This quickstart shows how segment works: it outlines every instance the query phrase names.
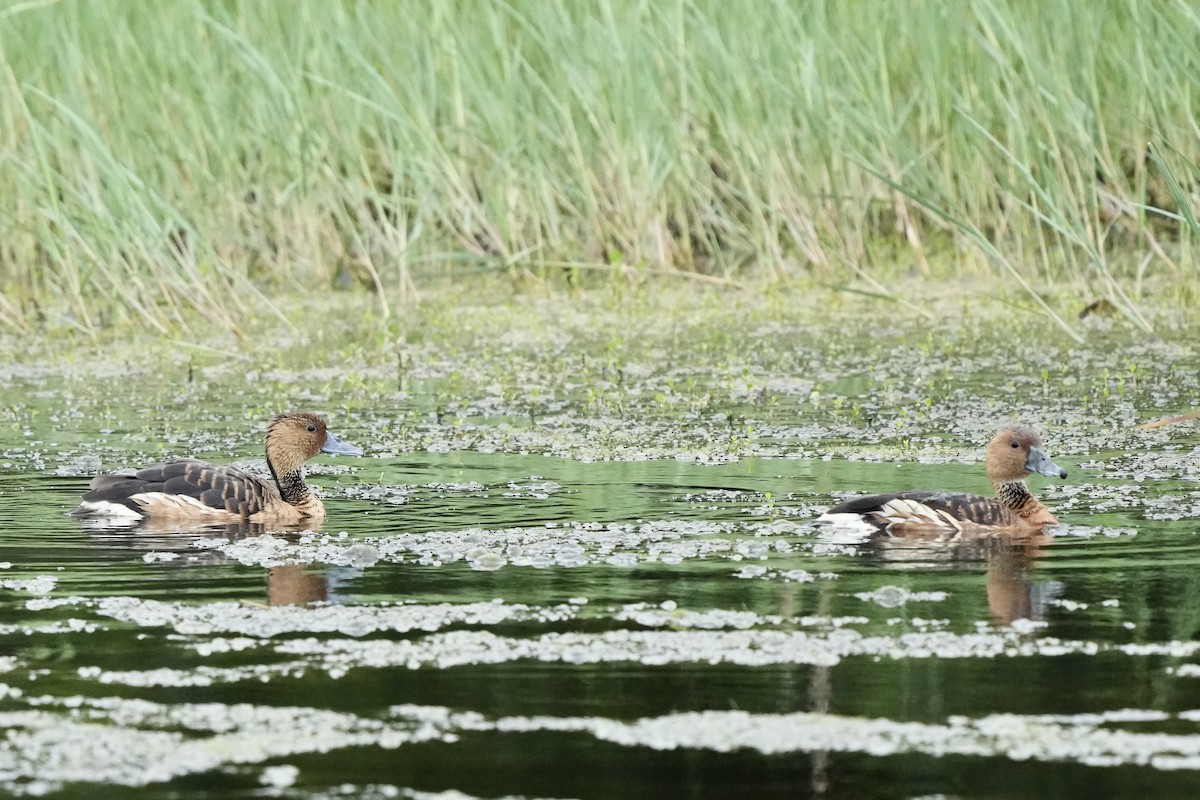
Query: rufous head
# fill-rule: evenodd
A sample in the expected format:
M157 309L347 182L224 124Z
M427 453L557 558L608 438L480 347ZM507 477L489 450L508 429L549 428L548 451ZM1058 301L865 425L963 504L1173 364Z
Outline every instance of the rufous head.
M1036 473L1051 477L1067 478L1067 472L1053 463L1043 447L1040 437L1032 430L1022 425L1002 428L990 442L985 453L985 464L991 483L997 484L1023 480L1028 474Z
M322 419L311 413L294 412L280 414L273 417L268 425L265 441L265 446L268 463L278 476L299 471L304 463L319 453L347 455L363 455L362 451L340 441L330 432Z

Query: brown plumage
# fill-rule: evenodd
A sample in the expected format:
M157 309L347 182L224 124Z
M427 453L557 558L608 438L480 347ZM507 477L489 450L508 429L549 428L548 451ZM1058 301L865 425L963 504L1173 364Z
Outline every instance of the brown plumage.
M993 438L986 449L984 462L995 493L994 497L962 493L931 491L906 491L851 499L832 508L816 520L819 524L862 525L894 535L918 532L945 531L956 533L1018 532L1031 533L1058 522L1054 515L1027 490L1024 480L1032 472L1066 479L1067 473L1052 462L1042 447L1041 439L1029 428L1016 426L1002 429Z
M288 413L275 416L269 423L265 439L266 460L275 484L232 466L220 466L194 459L179 459L149 466L132 475L103 475L95 478L73 515L119 519L242 520L261 522L292 523L324 516L324 506L304 482L303 464L319 453L362 455L360 450L337 440L319 417L308 413Z

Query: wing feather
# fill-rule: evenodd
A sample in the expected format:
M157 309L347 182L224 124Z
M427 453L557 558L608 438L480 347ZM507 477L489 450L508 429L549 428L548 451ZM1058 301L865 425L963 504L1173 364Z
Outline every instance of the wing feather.
M106 504L121 505L143 514L151 496L160 503L164 495L191 499L204 507L238 516L245 517L265 509L278 492L273 486L259 477L232 466L219 466L193 459L179 459L148 466L133 475L105 475L94 478L83 501L100 507Z
M993 498L973 494L929 491L906 491L887 494L865 496L848 500L830 509L825 516L843 514L858 515L881 530L888 530L893 526L942 528L962 532L964 524L971 525L1004 527L1013 523L1013 514Z

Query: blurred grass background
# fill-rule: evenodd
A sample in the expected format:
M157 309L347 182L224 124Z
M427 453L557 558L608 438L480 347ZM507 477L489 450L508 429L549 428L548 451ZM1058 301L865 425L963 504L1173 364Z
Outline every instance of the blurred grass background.
M167 333L197 316L234 328L246 314L274 311L276 298L353 291L376 292L381 312L415 296L425 282L490 271L582 284L660 272L712 282L807 279L889 293L889 282L1002 275L1036 296L1048 287L1087 300L1102 296L1139 324L1138 299L1155 280L1191 292L1198 278L1193 252L1200 71L1200 12L1191 1L981 0L974 3L672 0L559 3L548 0L308 1L25 0L0 6L0 324L11 329L141 327Z

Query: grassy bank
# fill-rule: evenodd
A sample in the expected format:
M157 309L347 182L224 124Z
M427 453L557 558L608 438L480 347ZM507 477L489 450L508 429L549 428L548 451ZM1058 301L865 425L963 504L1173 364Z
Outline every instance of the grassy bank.
M916 273L933 279L998 271L1033 290L1050 282L1085 297L1106 296L1137 322L1136 297L1147 276L1196 281L1185 208L1200 150L1197 133L1200 15L1189 3L987 2L972 3L674 2L196 2L29 0L0 9L0 148L6 166L0 172L0 323L35 329L43 319L88 330L131 323L167 332L196 310L223 326L267 308L279 292L379 291L381 309L418 291L424 280L485 270L527 271L583 281L636 269L715 279L811 277L886 291L889 278Z

